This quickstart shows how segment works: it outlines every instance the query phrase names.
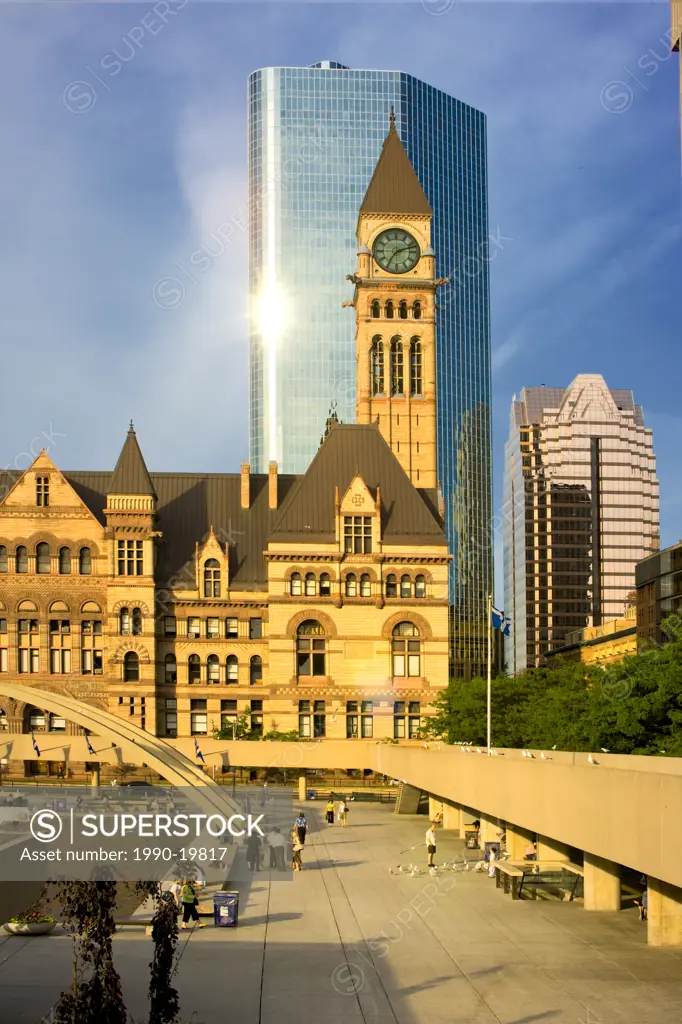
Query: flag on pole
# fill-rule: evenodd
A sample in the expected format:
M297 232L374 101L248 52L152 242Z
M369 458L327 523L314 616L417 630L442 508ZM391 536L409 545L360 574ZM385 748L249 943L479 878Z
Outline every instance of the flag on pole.
M204 756L200 749L198 743L198 741L195 737L195 755L197 759L199 759L203 764L205 761Z
M32 745L37 757L41 757L41 753L34 735L33 731L31 731Z
M89 739L89 736L87 734L85 735L86 741L87 749L89 753L94 755L96 752L92 746L92 745Z
M493 606L491 606L491 619L493 628L498 629L502 632L504 636L510 636L511 621L510 618L505 616L504 612L497 609Z

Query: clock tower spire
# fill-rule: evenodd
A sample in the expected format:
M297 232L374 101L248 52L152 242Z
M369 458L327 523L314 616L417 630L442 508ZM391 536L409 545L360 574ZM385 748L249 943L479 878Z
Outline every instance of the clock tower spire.
M351 304L356 310L356 423L378 422L379 429L415 486L434 489L437 485L436 422L435 298L437 289L446 280L435 280L435 255L431 246L432 210L395 128L395 116L392 110L388 134L362 204L357 225L358 257L356 272L347 278L356 286Z

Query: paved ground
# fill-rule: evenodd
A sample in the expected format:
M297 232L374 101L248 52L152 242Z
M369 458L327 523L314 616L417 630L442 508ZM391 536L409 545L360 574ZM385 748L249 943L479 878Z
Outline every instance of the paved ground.
M206 928L182 939L178 978L183 1024L361 1024L440 1024L447 1021L457 1024L682 1024L682 952L649 949L635 911L588 915L579 904L509 900L485 875L472 873L412 876L388 872L399 863L423 862L424 818L394 816L388 808L354 805L347 828L321 826L319 812L310 813L317 823L306 844L304 872L289 881L272 884L268 873L256 875L249 891L242 890L241 924L236 930ZM42 939L0 938L0 1021L4 1024L40 1024L69 978L71 952L68 938L54 936ZM123 979L125 999L135 1021L146 1021L146 970L152 942L131 929L122 931L115 941L116 960ZM461 853L463 844L441 832L437 862ZM399 852L417 844L419 848L400 857Z

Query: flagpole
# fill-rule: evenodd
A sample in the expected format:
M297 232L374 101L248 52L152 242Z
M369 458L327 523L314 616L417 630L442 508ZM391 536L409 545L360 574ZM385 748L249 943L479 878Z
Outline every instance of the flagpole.
M487 646L487 747L489 756L491 751L491 682L492 660L492 594L488 595L488 621L487 625L488 629Z

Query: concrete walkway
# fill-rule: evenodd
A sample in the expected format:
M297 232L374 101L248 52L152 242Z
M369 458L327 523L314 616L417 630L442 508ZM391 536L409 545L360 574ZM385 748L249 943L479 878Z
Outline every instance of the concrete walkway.
M633 910L612 914L586 913L580 904L537 901L511 902L485 874L444 872L436 877L389 872L399 864L424 863L425 818L395 816L385 807L353 805L348 828L321 825L322 808L308 805L314 828L306 844L303 872L290 880L271 883L269 872L256 874L248 892L242 887L239 929L205 929L181 937L178 976L182 1024L331 1024L371 1022L375 1024L536 1024L682 1024L682 952L647 948L644 927ZM68 937L0 939L0 1021L4 1024L40 1024L70 979L71 947ZM134 929L120 931L114 945L127 1005L136 1022L146 1021L147 968L152 941ZM462 842L440 832L437 863L462 854Z

